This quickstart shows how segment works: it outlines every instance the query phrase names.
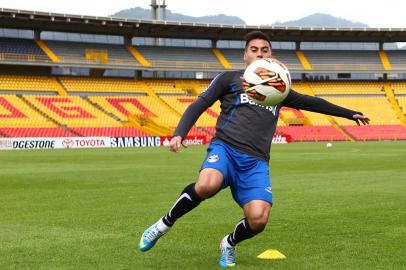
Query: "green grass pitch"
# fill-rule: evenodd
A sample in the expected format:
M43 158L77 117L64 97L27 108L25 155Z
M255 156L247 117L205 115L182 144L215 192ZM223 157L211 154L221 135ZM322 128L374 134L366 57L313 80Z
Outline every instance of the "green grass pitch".
M138 252L135 247L143 230L164 214L170 208L184 186L194 180L205 155L205 147L189 147L176 155L163 148L12 151L0 151L0 269L216 269L219 255L218 242L225 234L231 232L243 213L232 199L229 190L224 190L178 221L174 228L147 253ZM333 148L326 148L326 143L307 143L271 146L271 174L273 187L274 203L269 224L262 234L239 245L237 251L237 269L406 269L405 237L406 233L406 142L361 142L355 143L333 143ZM284 260L260 260L255 257L267 249L277 249L288 257Z

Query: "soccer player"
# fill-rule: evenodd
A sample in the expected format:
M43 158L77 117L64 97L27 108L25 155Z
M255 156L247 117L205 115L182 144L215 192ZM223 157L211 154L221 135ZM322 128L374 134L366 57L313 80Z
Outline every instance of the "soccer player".
M270 147L276 127L280 109L284 106L351 119L364 125L369 123L369 119L360 112L351 110L335 105L317 97L303 95L291 90L285 100L279 105L266 107L258 105L249 99L243 87L243 71L225 71L216 76L206 90L185 111L174 133L169 145L169 150L177 153L181 146L186 146L183 141L189 131L201 114L217 100L221 100L221 112L217 120L216 133L208 148L206 157L202 164L197 182L186 186L170 210L154 224L144 231L138 245L139 250L145 252L152 248L160 237L169 231L178 219L196 207L203 201L213 196L222 189L230 187L234 199L243 210L244 218L238 221L233 232L225 236L220 243L221 256L219 261L220 267L230 267L235 266L236 258L236 245L242 241L253 237L263 231L268 221L272 204L272 191L269 172ZM255 60L272 56L271 43L267 35L259 31L255 31L247 34L244 55L244 61L247 66Z

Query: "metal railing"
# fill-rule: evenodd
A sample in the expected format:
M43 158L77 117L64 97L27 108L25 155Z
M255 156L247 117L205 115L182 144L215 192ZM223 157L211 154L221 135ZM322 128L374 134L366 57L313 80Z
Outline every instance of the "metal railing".
M200 69L208 69L206 70L215 69L224 69L224 67L218 62L208 62L188 61L178 61L158 60L151 60L153 61L149 61L153 67L177 68Z
M58 55L59 60L63 63L74 64L78 63L79 64L100 65L106 65L105 63L104 62L103 64L101 59L97 59L93 60L84 58L85 57L70 55ZM141 66L137 61L132 59L114 58L109 57L108 60L107 65L113 65L130 66Z
M0 61L11 61L34 62L52 62L51 58L50 60L46 55L26 54L8 53L1 52L0 55Z
M96 60L87 59L83 56L69 55L58 55L59 62L72 65L79 64L105 66L141 67L142 65L134 59L116 58L109 57L107 63L102 63L101 59L94 59ZM150 60L151 68L191 69L192 70L223 70L224 68L219 62L213 61L204 62L200 61L188 61ZM337 72L354 72L358 71L363 72L367 71L374 72L385 72L385 71L381 63L365 64L343 64L317 64L311 63L312 69L308 71ZM48 56L44 55L28 54L8 53L0 52L0 62L23 62L54 63ZM397 71L406 72L406 64L392 64L392 71ZM303 66L299 64L287 64L290 71L304 71ZM246 65L242 62L231 62L232 69L244 69Z

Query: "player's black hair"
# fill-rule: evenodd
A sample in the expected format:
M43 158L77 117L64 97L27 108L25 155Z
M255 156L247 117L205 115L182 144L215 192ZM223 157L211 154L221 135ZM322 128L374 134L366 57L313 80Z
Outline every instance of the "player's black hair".
M267 41L269 44L271 49L272 49L272 45L270 39L268 35L260 31L252 31L247 34L246 34L244 38L246 42L245 45L245 49L247 49L247 47L250 41L254 39L261 39Z

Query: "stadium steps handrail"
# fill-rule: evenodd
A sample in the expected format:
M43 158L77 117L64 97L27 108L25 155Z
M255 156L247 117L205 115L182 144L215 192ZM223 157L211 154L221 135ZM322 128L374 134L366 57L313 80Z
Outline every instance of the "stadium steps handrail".
M305 90L308 95L312 96L316 96L316 95L315 91L311 88L310 83L305 82L301 84L303 85L302 86L304 90Z
M378 53L383 66L384 70L392 70L392 66L388 57L385 51L381 50Z
M111 112L109 112L102 107L102 106L97 103L90 100L88 96L85 96L81 95L80 97L101 112L109 117L110 117L119 122L120 122L124 121L119 117Z
M198 96L196 95L200 94L198 90L199 88L198 84L194 81L193 80L189 81L183 80L177 80L176 79L175 84L177 88L181 88L186 94L188 94L188 90L190 90L189 93L190 94L193 96Z
M53 62L58 63L60 62L60 60L58 56L48 47L44 41L40 40L35 40L35 42L38 46Z
M27 99L22 95L15 95L19 98L26 104L31 108L36 111L41 115L61 128L74 135L79 137L83 137L81 134L73 130L66 125L61 123L55 119L44 112L33 104Z
M406 125L406 118L401 109L399 104L395 98L392 86L390 83L391 82L384 82L384 89L386 96L393 108L398 118L405 127Z
M214 48L213 50L212 48L212 50L214 54L225 69L231 69L232 67L232 66L226 58L219 49Z
M126 45L126 47L127 49L134 58L136 60L143 66L148 67L146 66L151 66L151 64L137 49L130 45Z
M149 117L141 116L143 117L137 116L129 116L128 121L124 121L121 123L125 126L133 126L144 131L153 135L159 135L164 134L169 136L173 134L173 129L159 124ZM158 103L167 108L177 116L180 118L177 112L167 105L162 99L158 97L152 89L144 82L140 81L140 85L144 91L148 94L148 96L152 98L152 100Z
M174 68L178 68L179 69L184 68L196 70L201 69L208 70L212 69L217 70L224 70L223 66L218 62L210 62L188 61L181 61L155 60L151 60L151 65L155 67Z
M52 62L52 61L48 56L44 55L29 54L25 54L9 53L1 52L0 55L0 61L14 61L19 62L17 61L30 62Z
M152 135L163 136L171 136L173 133L173 129L161 125L155 122L152 118L144 116L140 116L132 115L133 116L128 116L128 120L122 122L123 125L129 127L134 127Z
M167 108L180 118L181 116L178 111L177 111L156 94L148 84L144 82L140 81L140 84L142 88L151 98L162 105Z
M60 96L68 96L68 92L66 88L63 84L61 80L57 77L50 77L51 82L57 91Z
M141 82L143 83L141 84L143 88L148 94L150 96L155 100L161 104L162 104L167 108L173 112L180 118L182 115L183 114L179 112L168 103L162 99L162 98L155 94L155 93L145 82ZM203 132L207 135L213 137L214 135L213 133L207 130L203 127L201 127L194 125L195 128Z
M334 128L335 128L347 139L352 142L355 142L356 140L357 139L353 136L339 125L332 116L326 115L326 116L328 120Z
M208 136L213 137L214 135L214 134L203 127L201 127L196 125L192 126L206 134L206 136ZM167 107L173 111L180 117L182 116L182 113L181 113L174 108L168 103L164 100L158 96L157 96L160 100L167 105Z
M305 55L303 51L297 50L295 52L299 60L302 65L304 70L311 70L313 69L312 66L309 61Z

